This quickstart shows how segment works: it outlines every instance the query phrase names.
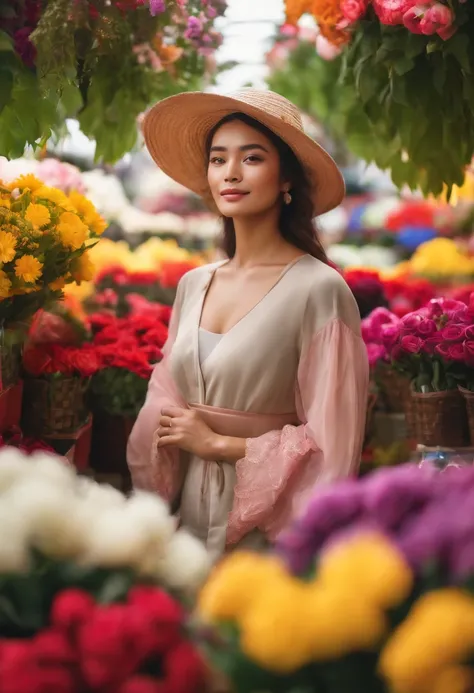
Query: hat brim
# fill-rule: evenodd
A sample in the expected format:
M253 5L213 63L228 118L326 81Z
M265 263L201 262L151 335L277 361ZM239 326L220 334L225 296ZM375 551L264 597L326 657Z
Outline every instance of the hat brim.
M303 166L311 184L314 214L318 216L340 205L345 193L345 185L342 175L333 159L322 147L302 131L279 117L233 97L203 92L187 92L164 99L149 110L144 119L143 130L146 145L154 161L165 174L203 198L213 211L217 210L208 186L206 166L206 140L210 131L224 117L236 112L246 114L263 124L288 144Z

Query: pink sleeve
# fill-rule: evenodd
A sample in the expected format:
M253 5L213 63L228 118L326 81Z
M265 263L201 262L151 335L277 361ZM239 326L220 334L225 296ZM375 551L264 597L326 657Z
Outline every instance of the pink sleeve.
M229 520L228 543L235 543L251 529L258 527L271 538L275 537L284 526L303 510L317 484L328 483L356 473L360 458L365 426L369 377L367 353L363 339L339 318L334 318L308 340L302 352L298 372L296 403L299 420L303 422L300 426L286 426L280 431L272 431L259 437L247 440L246 457L237 462L234 506Z
M127 448L127 462L131 475L133 488L156 492L167 500L171 500L175 494L177 479L176 470L179 464L179 450L175 448L158 449L156 433L163 406L186 406L169 371L168 360L177 332L182 301L183 290L181 281L178 288L169 326L168 338L163 350L163 359L154 368L149 384L146 400L139 413L129 438Z

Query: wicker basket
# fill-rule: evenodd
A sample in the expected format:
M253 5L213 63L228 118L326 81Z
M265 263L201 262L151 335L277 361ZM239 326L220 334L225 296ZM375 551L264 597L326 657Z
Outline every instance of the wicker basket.
M85 393L89 383L89 379L60 377L50 379L30 378L24 380L24 391L22 413L22 428L28 435L41 436L45 435L50 436L57 434L73 433L83 426L88 417L89 413L85 404Z
M406 411L407 404L410 398L410 380L396 371L388 364L382 363L378 365L376 377L385 406L390 413L401 413Z
M474 392L459 386L459 390L464 400L467 415L468 427L471 445L474 445Z
M455 447L462 447L469 443L469 437L466 410L461 394L456 390L425 393L411 392L411 415L415 430L416 439L418 443L428 446Z

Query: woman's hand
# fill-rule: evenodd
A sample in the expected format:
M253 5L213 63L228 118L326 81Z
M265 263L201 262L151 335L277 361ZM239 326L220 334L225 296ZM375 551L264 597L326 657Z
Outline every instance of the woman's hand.
M218 435L206 424L195 410L175 407L167 407L162 410L158 430L159 439L158 447L176 446L205 460L211 460L216 459L215 454Z

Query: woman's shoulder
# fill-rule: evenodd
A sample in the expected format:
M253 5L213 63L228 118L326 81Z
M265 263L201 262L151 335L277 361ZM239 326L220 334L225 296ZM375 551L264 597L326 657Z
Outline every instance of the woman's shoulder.
M198 266L187 272L181 278L178 285L178 289L182 295L201 290L205 287L207 282L209 282L213 272L224 262L221 261Z
M336 318L340 319L358 333L360 326L360 313L353 293L342 275L337 269L314 257L309 257L305 263L307 294L307 316L313 315L317 327L321 327L326 323Z

